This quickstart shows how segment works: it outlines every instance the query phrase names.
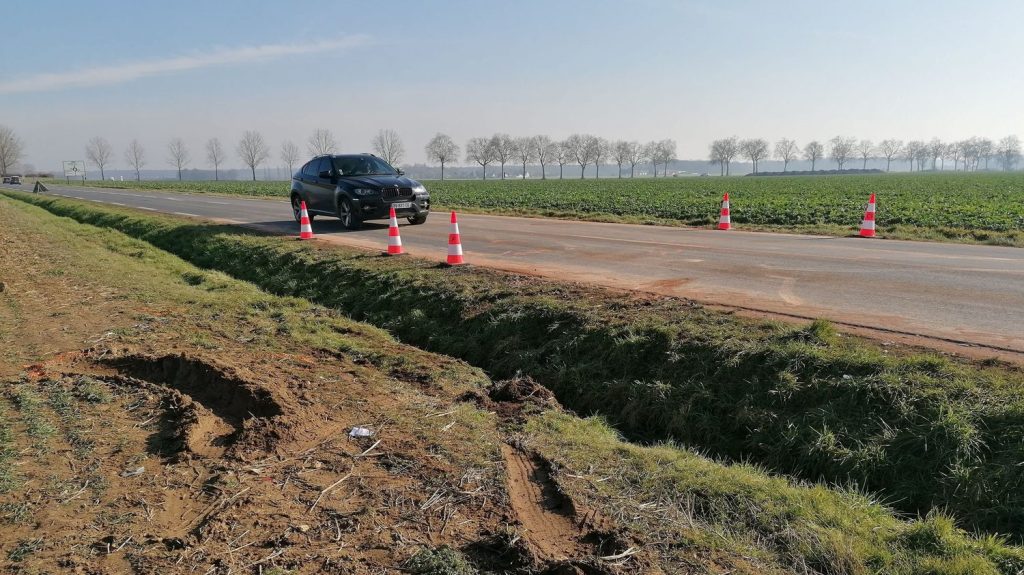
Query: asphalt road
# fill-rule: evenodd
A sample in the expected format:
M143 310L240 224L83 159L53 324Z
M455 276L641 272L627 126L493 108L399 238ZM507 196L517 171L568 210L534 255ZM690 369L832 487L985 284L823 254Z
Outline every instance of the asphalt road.
M988 246L695 229L464 214L459 221L467 262L557 278L686 297L709 303L786 316L828 318L843 324L887 331L892 336L906 335L944 341L945 346L965 342L993 350L1024 354L1024 249ZM230 222L284 234L297 234L287 201L155 191L112 190L52 185L49 193L124 206ZM447 248L448 213L434 213L423 226L401 225L401 236L408 253L442 260ZM320 239L380 250L387 245L387 221L367 222L363 231L346 232L335 218L317 218L312 225Z

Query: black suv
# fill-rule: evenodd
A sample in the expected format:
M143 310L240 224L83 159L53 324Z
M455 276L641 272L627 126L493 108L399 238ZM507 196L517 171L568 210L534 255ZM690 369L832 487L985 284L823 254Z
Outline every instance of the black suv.
M422 184L403 176L403 172L393 167L382 159L370 154L326 155L314 158L293 175L291 189L291 203L296 220L300 219L300 202L305 200L311 219L315 214L337 216L348 229L359 229L363 220L389 218L389 208L394 207L399 217L407 217L410 224L423 224L429 212L429 194Z

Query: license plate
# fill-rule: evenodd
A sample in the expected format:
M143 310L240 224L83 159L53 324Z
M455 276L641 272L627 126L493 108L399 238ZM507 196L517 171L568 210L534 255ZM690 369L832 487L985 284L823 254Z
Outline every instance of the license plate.
M390 204L390 206L396 209L407 209L412 207L412 202L395 202Z

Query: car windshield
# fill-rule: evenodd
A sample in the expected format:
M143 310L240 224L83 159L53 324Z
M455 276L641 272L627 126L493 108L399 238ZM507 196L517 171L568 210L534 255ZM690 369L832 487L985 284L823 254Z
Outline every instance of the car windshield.
M397 175L396 170L386 162L374 156L354 156L352 157L339 157L334 159L334 164L339 173L344 176L379 175Z

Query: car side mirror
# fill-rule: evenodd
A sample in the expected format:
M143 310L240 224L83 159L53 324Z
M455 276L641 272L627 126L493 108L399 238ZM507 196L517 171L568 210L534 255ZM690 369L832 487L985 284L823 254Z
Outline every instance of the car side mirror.
M400 168L396 168L396 171L397 175L403 175L406 173Z

